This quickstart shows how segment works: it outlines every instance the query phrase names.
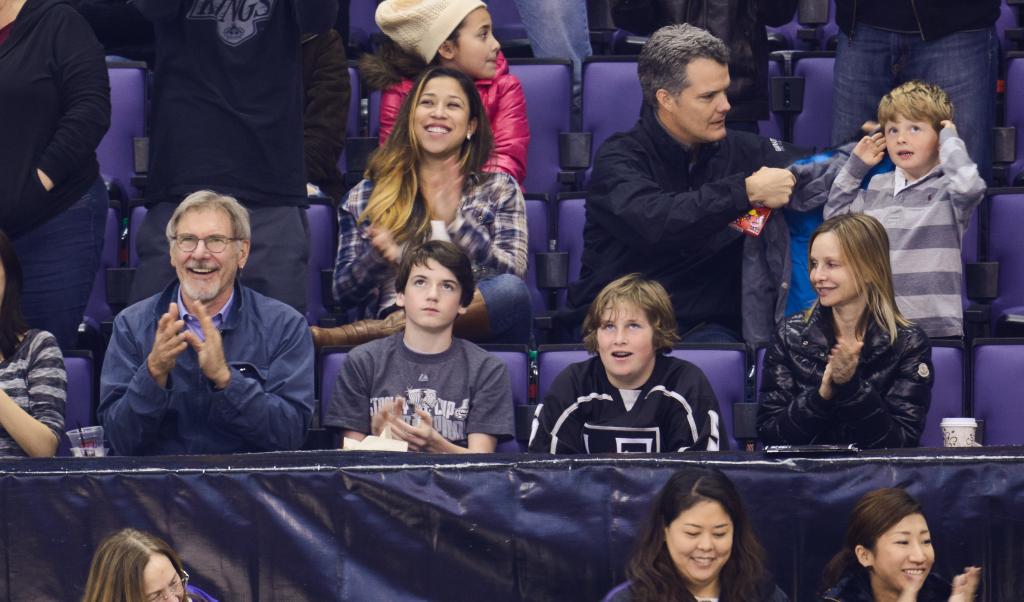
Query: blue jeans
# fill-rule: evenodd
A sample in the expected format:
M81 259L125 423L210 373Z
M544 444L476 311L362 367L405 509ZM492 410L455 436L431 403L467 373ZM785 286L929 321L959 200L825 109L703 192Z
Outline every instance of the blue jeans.
M954 108L954 122L971 158L977 163L982 176L988 179L991 170L990 133L994 125L996 76L998 61L998 43L994 29L958 32L933 41L923 41L919 34L894 33L858 24L852 39L839 32L834 74L832 142L838 144L851 139L860 132L860 127L865 120L877 120L878 103L883 95L901 83L912 80L922 80L942 87L949 96Z
M21 307L29 327L51 331L62 349L73 349L76 344L78 327L82 319L100 261L109 199L102 179L98 179L91 188L77 201L67 209L34 229L21 235L13 241L24 275Z
M578 104L581 73L581 61L593 53L590 43L586 0L515 0L519 14L528 36L533 54L539 58L567 58L573 61L574 95L574 103Z
M532 298L524 281L516 276L509 274L503 274L486 278L477 281L477 287L484 299L486 305L489 324L492 337L485 342L492 343L529 344L532 331Z

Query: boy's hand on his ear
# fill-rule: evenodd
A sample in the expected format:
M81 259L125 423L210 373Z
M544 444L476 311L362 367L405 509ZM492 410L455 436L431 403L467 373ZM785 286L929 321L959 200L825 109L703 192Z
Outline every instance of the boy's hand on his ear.
M886 152L886 142L881 132L865 136L858 142L853 151L854 154L870 167L872 167L880 163Z
M862 124L861 129L865 134L869 136L873 134L881 131L880 126L878 122L872 120L868 120Z
M956 127L954 123L950 120L942 120L940 123L943 129L950 129L955 135L957 132Z

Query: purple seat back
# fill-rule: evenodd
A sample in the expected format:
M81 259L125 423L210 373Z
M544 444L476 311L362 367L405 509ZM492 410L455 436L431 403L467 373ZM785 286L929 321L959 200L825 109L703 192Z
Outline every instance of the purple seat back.
M510 72L520 80L525 96L530 135L526 175L523 185L524 192L549 194L553 197L558 192L559 186L557 179L559 170L559 133L570 131L572 62L565 60L512 59L510 63Z
M64 352L64 361L67 378L67 387L65 413L65 431L80 427L91 426L96 422L92 419L94 407L93 382L93 361L91 351L69 350ZM70 456L70 444L66 435L62 434L60 438L57 454L63 456Z
M965 232L961 242L961 259L964 264L977 262L979 257L979 237L978 233L980 216L977 206L972 214L967 230ZM966 269L962 275L962 301L965 311L970 304L967 295Z
M1009 170L1009 181L1013 182L1017 175L1024 171L1024 57L1009 58L1007 62L1005 123L1007 127L1016 127L1016 157Z
M537 287L536 262L536 254L548 251L549 232L548 205L544 198L528 198L526 202L526 211L528 242L528 262L525 280L531 295L534 312L540 312L546 310L545 293Z
M721 345L682 345L672 350L671 356L691 362L700 368L707 378L718 400L722 414L720 427L729 433L729 441L731 449L738 449L738 444L732 436L732 404L744 402L746 370L746 350L742 344L723 344ZM590 356L582 348L571 346L541 346L538 356L538 400L541 404L555 377L570 364L586 360Z
M1024 222L1024 194L996 194L989 199L991 209L989 223L990 232L989 241L989 261L999 262L999 296L992 302L992 317L995 322L1002 314L1010 313L1019 314L1024 313L1024 240L1019 233L1019 225Z
M111 119L110 127L102 139L96 151L101 173L105 179L118 185L126 192L129 198L135 198L140 193L131 185L131 179L134 172L134 137L145 137L146 72L144 67L134 63L128 64L109 63L108 70L110 85Z
M107 302L106 289L106 269L118 266L119 243L120 239L118 212L113 208L108 207L104 232L104 241L101 253L100 262L87 303L83 319L90 327L98 330L100 324L113 318L112 310Z
M320 356L320 380L318 389L318 393L320 402L320 424L323 424L323 420L326 415L327 406L330 402L334 392L340 371L347 357L348 350L334 349L335 350L325 349Z
M932 359L934 371L934 380L931 403L920 442L921 447L943 447L943 440L940 425L942 418L964 416L964 357L962 345L957 341L932 341Z
M631 129L638 121L642 105L642 94L637 74L636 57L619 58L603 57L589 57L584 60L582 68L582 130L592 133L592 160L603 142L612 134ZM586 177L589 184L590 169Z
M758 122L758 126L760 135L778 140L783 140L783 128L782 119L780 115L776 113L770 113L768 119ZM769 77L782 76L783 70L781 62L777 60L769 60L769 68L768 73Z
M134 268L138 266L138 258L136 246L136 242L139 230L148 210L145 206L140 205L132 208L129 216L128 237L128 267Z
M346 130L346 138L357 137L361 135L359 123L360 119L361 84L358 72L354 66L351 65L347 67L351 89L350 99L347 111ZM338 165L339 170L343 173L347 172L346 163L346 156L344 148L339 158Z
M1000 13L995 23L996 34L1001 46L1004 51L1011 50L1012 46L1007 39L1005 31L1009 28L1014 28L1018 27L1017 18L1013 8L1009 6L1006 0L1000 3Z
M833 92L833 77L834 57L805 57L797 59L794 65L794 76L805 77L805 92L802 112L795 115L793 121L793 144L821 149L829 147L831 143Z
M378 3L376 0L354 0L343 4L343 6L348 6L349 14L349 30L348 35L343 35L344 40L351 45L361 47L368 50L370 46L369 42L372 35L379 31L375 21L375 14Z
M525 405L529 403L528 395L529 377L529 359L525 348L517 350L502 348L495 346L489 347L485 345L489 352L503 361L507 367L512 393L513 406ZM502 442L497 445L496 451L503 453L517 453L526 451L526 442L520 442L514 439Z
M378 137L380 130L380 112L381 98L382 94L380 90L372 90L367 92L368 104L368 137Z
M568 253L568 281L573 282L578 280L581 268L584 243L583 238L583 233L586 215L585 206L585 196L581 194L577 196L566 196L560 197L558 204L557 232L558 250ZM560 291L559 296L559 306L565 306L566 291Z
M492 24L496 37L500 40L506 40L520 38L526 38L527 34L516 6L514 0L490 0L487 7L492 19Z
M322 270L332 269L334 264L337 238L337 221L335 209L329 204L312 204L307 207L306 212L309 228L309 249L306 317L309 324L314 326L323 317L329 313L323 302L323 294L320 274Z
M984 445L1024 445L1024 405L1019 394L1019 384L1024 378L1024 339L976 339L973 354L974 377L973 382L974 417L985 421Z

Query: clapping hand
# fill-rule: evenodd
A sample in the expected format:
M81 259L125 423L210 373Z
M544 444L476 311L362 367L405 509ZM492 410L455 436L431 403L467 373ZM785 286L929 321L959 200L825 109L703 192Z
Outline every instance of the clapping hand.
M835 384L844 384L850 381L853 377L859 361L859 355L863 347L863 341L846 339L839 337L828 358L828 363L831 367L831 381Z
M381 436L385 428L390 425L393 419L397 418L400 420L403 413L406 402L404 398L399 396L393 402L383 404L371 418L371 434L375 436Z
M205 340L201 340L195 333L188 331L184 332L185 339L197 353L199 366L202 372L214 385L215 389L224 389L230 383L231 373L225 359L220 331L216 328L203 303L196 299L194 313L199 320Z
M147 367L152 378L162 387L166 387L168 375L174 368L178 355L186 349L188 345L186 341L184 329L184 321L180 319L180 313L176 303L170 303L167 312L160 317L157 326L153 346L147 358Z
M952 592L948 602L969 602L973 601L980 579L981 567L966 567L964 572L954 578L953 583Z
M420 418L418 426L412 426L400 418L391 419L392 435L397 439L408 442L410 451L428 452L433 451L441 451L437 447L441 437L433 427L431 415L418 407L415 412Z
M401 249L395 241L390 231L386 229L374 226L370 226L368 233L370 237L370 243L384 259L393 264L397 264L401 258Z

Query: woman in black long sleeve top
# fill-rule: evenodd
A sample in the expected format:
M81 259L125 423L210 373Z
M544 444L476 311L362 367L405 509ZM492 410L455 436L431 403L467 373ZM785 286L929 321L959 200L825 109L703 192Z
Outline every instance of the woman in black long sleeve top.
M30 326L51 331L64 348L73 345L98 264L108 198L99 173L95 150L110 124L109 82L102 49L87 23L66 0L0 0L0 205L0 226L13 240L25 273L22 305Z

